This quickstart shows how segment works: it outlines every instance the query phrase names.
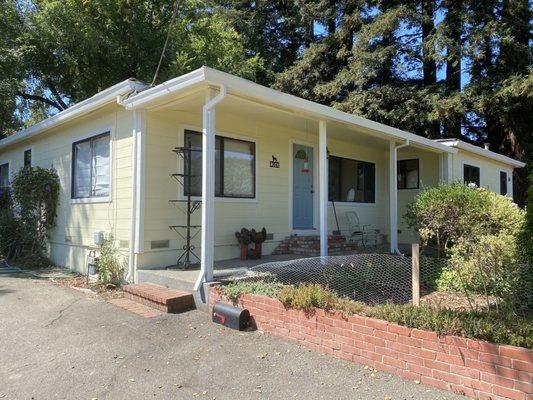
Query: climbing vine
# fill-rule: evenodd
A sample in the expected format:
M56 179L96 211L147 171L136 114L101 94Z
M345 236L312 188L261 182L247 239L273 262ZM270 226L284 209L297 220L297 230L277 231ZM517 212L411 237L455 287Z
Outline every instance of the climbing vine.
M41 260L46 257L46 247L49 230L55 226L56 222L60 188L58 175L55 170L28 166L23 168L13 176L11 188L7 189L0 196L0 253L6 257L13 259L23 258L34 260Z

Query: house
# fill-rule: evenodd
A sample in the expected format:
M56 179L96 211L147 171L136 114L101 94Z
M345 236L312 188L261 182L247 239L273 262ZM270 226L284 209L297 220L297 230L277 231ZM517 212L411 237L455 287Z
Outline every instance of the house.
M394 253L402 243L413 241L413 235L402 220L406 205L423 188L458 179L507 195L513 196L512 169L524 167L524 163L456 139L435 141L268 88L210 68L204 67L151 88L135 80L126 80L39 123L0 141L0 186L7 186L11 175L26 164L56 168L62 183L57 225L50 237L50 253L52 261L79 271L86 270L88 251L94 248L94 231L112 233L128 261L128 280L135 280L137 270L175 265L186 241L186 226L193 230L190 248L201 260L202 270L200 278L210 280L214 261L238 257L239 249L234 233L243 227L260 229L264 226L269 234L263 246L263 253L272 253L291 235L320 237L320 254L328 253L327 237L333 230L349 234L347 213L355 210L360 226L367 224ZM197 209L191 214L189 224L183 207Z

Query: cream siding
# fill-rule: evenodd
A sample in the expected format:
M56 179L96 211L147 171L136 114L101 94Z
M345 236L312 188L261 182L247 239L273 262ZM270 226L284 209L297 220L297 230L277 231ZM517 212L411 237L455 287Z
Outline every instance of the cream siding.
M454 178L463 181L464 177L463 175L464 171L463 168L464 164L472 165L480 168L480 187L485 188L496 193L500 193L500 171L506 172L508 177L507 187L509 196L513 198L513 168L506 164L501 163L495 160L491 160L487 158L473 154L469 152L459 149L457 154L453 155L453 174Z
M11 164L10 173L13 174L23 166L23 154L25 149L32 148L32 165L47 168L54 167L57 171L61 184L57 221L57 226L51 231L50 246L50 257L55 264L68 267L81 272L85 271L86 257L88 249L93 243L93 231L98 229L114 235L118 243L126 244L129 239L131 211L131 153L132 113L116 105L112 105L54 129L41 135L0 151L0 163L8 160ZM111 201L104 203L73 204L71 200L71 169L72 143L105 131L110 130L111 144ZM123 248L125 255L128 250Z

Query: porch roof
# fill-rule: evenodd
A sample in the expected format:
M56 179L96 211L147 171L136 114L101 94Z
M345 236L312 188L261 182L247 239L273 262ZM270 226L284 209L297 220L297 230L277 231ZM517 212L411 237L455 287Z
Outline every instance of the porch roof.
M457 149L406 131L402 130L348 113L263 86L242 78L207 67L203 67L184 75L170 80L134 95L123 101L123 105L128 109L149 108L169 101L173 98L181 97L206 86L225 86L228 95L250 100L254 102L313 119L339 123L361 129L371 134L387 139L402 142L408 141L413 145L441 153L456 153Z

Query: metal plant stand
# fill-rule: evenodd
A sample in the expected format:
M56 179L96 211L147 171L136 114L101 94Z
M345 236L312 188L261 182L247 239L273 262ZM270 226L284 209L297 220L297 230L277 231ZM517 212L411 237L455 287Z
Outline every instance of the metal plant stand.
M192 152L197 151L191 148L190 139L184 147L177 147L171 150L179 156L183 161L184 169L184 173L178 173L172 174L169 176L180 184L186 194L186 198L177 200L169 200L169 203L178 205L182 203L186 206L185 210L186 220L186 225L172 225L168 227L178 234L185 242L181 249L182 251L177 260L177 264L166 268L188 269L198 265L200 259L195 252L195 246L191 243L201 231L201 225L195 225L191 224L191 217L195 211L199 209L201 205L201 201L192 199L191 186L191 182L193 177L192 172Z

